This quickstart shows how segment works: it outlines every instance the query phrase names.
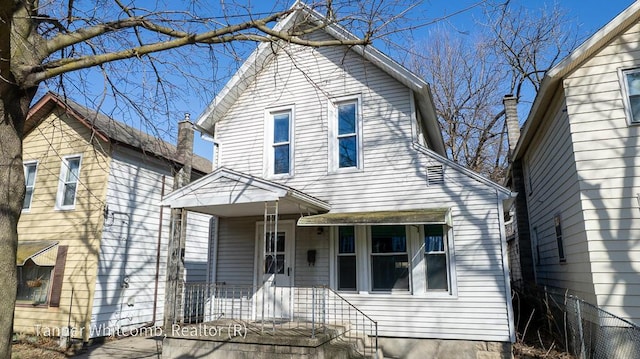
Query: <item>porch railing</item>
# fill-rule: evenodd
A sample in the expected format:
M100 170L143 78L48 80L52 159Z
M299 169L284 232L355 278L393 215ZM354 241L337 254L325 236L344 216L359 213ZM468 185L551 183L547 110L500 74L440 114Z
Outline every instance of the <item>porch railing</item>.
M193 324L226 321L240 322L252 333L256 335L264 334L316 338L320 339L318 346L330 341L342 345L347 344L360 353L370 357L375 357L378 350L378 333L377 322L336 292L324 286L310 287L278 287L268 283L261 287L205 283L185 283L183 287L182 298L175 301L175 324Z

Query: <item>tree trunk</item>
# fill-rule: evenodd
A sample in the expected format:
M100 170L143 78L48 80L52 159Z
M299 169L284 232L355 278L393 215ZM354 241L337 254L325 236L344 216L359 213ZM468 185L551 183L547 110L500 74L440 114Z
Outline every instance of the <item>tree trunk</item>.
M2 81L0 85L0 278L4 278L0 292L0 358L9 358L11 351L14 309L17 291L16 257L18 238L17 228L25 193L24 173L22 155L22 141L24 124L30 103L36 91L25 91L20 89L15 85Z

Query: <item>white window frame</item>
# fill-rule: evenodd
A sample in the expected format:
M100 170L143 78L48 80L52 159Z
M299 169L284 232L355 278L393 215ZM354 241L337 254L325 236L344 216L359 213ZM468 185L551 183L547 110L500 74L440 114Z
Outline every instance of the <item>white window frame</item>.
M328 169L330 173L355 171L359 171L363 169L363 126L362 103L362 96L360 94L330 99L328 103ZM356 102L356 138L357 162L355 167L339 167L339 147L338 122L338 107L343 104L351 103Z
M405 252L395 252L373 253L372 229L372 225L369 226L367 226L367 251L369 264L368 268L369 280L369 290L373 293L400 293L409 294L413 292L413 279L411 261L413 255L411 249L411 237L408 232L406 225L399 225L404 227L405 237ZM382 257L387 256L396 256L398 255L406 255L408 265L407 269L408 281L408 289L394 289L392 288L387 290L383 289L373 289L373 257L378 256ZM382 224L377 226L396 226L392 224Z
M449 244L449 228L443 224L423 224L419 226L419 238L421 242L421 249L420 253L423 257L423 267L422 269L425 276L425 291L429 293L437 293L449 295L452 291L452 271L450 250L451 246ZM435 254L442 254L445 256L447 275L447 289L431 289L428 287L427 262L427 255L432 253ZM443 241L443 250L441 251L427 252L425 246L424 240L426 235L424 227L428 225L433 225L442 227Z
M393 290L389 291L373 290L372 285L372 268L371 225L355 225L355 250L357 274L356 278L357 294L383 296L387 295L400 296L407 296L444 299L458 299L458 293L453 230L450 226L443 224L446 240L447 264L449 287L448 291L427 289L426 263L424 243L424 224L430 223L419 223L415 224L405 224L407 239L407 253L409 257L409 291L403 290ZM331 229L330 286L341 293L354 293L351 291L338 289L338 260L339 252L338 226Z
M56 197L56 209L61 210L70 210L74 209L77 201L78 185L79 187L80 182L79 178L82 166L82 154L76 154L72 155L63 156L60 171L58 189ZM75 184L76 184L74 193L73 204L69 205L63 205L64 199L65 186L70 182L66 182L65 177L66 179L69 169L68 162L73 159L78 159L79 162L78 167L78 176L76 179Z
M336 235L335 243L336 245L335 258L336 264L335 262L336 276L335 287L338 291L343 292L357 292L361 286L361 282L358 274L360 271L358 270L360 261L358 257L358 226L352 225L354 226L343 226L346 227L353 227L354 233L354 253L340 253L340 239L339 232L341 227L336 227ZM355 266L356 270L355 279L356 288L354 290L346 289L340 289L340 281L339 258L341 257L353 257L355 261Z
M263 173L265 178L284 178L293 176L294 172L295 146L294 142L295 112L295 108L292 104L291 105L283 106L271 108L265 110L264 120L265 124L264 141L264 159L263 163L264 169ZM288 143L283 142L278 144L274 143L274 116L283 113L289 113L289 139ZM289 144L289 171L286 173L275 174L275 162L274 145L281 145L284 144Z
M31 195L28 206L25 208L23 202L23 207L22 212L25 213L29 212L31 209L32 204L33 200L33 195L37 178L38 166L38 161L33 160L35 161L27 161L23 163L24 174L25 178L25 200L26 198L26 191L28 191L30 187L31 189ZM27 184L27 167L29 166L33 166L35 167L33 184L30 186Z
M621 87L626 116L628 125L640 125L640 113L638 119L634 119L631 105L630 100L630 91L627 79L628 74L636 73L640 73L640 67L636 67L632 68L622 68L618 69L618 74L619 80Z

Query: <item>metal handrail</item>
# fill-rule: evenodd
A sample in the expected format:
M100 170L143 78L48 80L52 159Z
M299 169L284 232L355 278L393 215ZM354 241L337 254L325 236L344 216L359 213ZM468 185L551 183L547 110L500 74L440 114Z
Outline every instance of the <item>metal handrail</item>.
M378 347L378 323L370 317L360 309L350 302L345 298L334 290L330 288L325 286L325 290L329 293L340 299L343 303L347 305L354 310L363 317L363 322L362 334L369 336L366 330L367 325L364 322L368 321L371 334L369 335L373 337L373 356L377 359ZM337 337L338 338L345 336L348 333L352 331L351 325L350 328ZM355 318L356 326L355 331L358 332L358 317Z
M176 313L181 313L179 323L174 320L174 324L193 324L213 322L219 320L227 320L240 321L255 328L259 332L270 331L275 332L280 331L284 333L291 329L296 329L296 335L303 335L305 329L312 339L319 333L325 333L324 340L317 345L322 345L333 340L342 340L355 345L355 350L367 352L371 351L372 356L376 356L378 349L378 323L342 296L327 286L301 287L241 286L214 283L193 282L182 285L182 300L176 300ZM278 306L273 305L277 302Z

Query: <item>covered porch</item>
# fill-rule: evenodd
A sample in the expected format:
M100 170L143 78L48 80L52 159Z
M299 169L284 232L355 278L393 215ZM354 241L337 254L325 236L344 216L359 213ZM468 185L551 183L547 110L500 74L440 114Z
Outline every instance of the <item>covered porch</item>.
M329 287L329 264L330 242L329 230L323 225L297 227L298 218L327 213L331 209L328 203L290 187L223 168L220 168L206 177L168 195L162 203L174 209L181 209L214 215L218 218L216 229L212 231L210 281L195 283L181 283L174 302L172 328L164 330L173 342L195 339L202 341L240 345L245 348L253 346L284 346L309 354L330 343L333 348L343 346L343 351L360 353L354 357L373 357L377 351L377 323ZM284 353L291 349L278 348L279 352Z

